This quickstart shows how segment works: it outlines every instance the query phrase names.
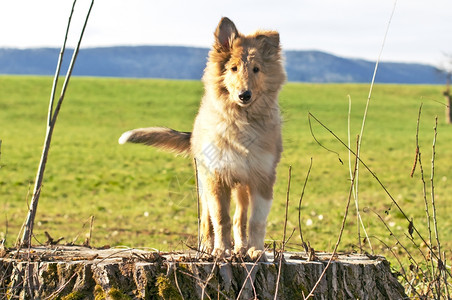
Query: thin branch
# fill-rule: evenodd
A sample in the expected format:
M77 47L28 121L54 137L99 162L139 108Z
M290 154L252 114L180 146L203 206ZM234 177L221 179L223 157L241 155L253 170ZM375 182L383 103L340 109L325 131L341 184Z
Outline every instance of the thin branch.
M409 222L411 221L403 210L386 187L379 178L361 158L357 157L356 153L347 146L340 138L313 115L310 112L308 116L314 118L322 127L333 135L336 139L338 141L354 155L359 161L368 171L373 177L391 200L393 204L394 204L405 219ZM413 229L425 245L428 247L432 254L436 259L440 259L436 253L433 250L432 246L428 244L417 228L413 223ZM447 270L449 276L452 276L450 272Z
M358 145L356 155L359 159L361 151L362 139L364 135L364 130L368 112L368 110L371 98L377 72L382 53L384 48L387 36L395 10L397 2L397 0L395 0L388 23L386 29L381 46L381 48L376 61L368 96L363 117L360 134L359 135ZM356 178L354 186L354 192L355 202L358 209L359 206L359 162L356 171ZM361 219L361 223L365 231L364 225ZM370 239L367 239L371 248ZM361 248L361 240L359 244ZM367 231L366 236L367 238Z
M286 231L288 215L288 207L290 195L290 191L291 177L292 166L289 166L288 184L287 188L286 197L285 216L284 223L282 246L281 252L279 256L279 260L278 273L276 283L276 288L274 298L274 300L278 299L277 298L279 288L279 284L281 275L284 252L286 240Z
M349 191L348 199L347 202L341 227L338 238L333 251L329 260L326 266L322 272L319 278L314 286L306 297L306 299L310 299L309 298L314 296L314 293L321 281L324 276L325 276L326 272L331 264L332 261L336 255L339 244L340 244L345 227L345 225L347 218L349 210L349 206L351 201L352 194L355 181L358 162L359 157L356 157L355 161L354 170ZM357 139L359 142L359 137Z
M200 251L201 249L201 229L200 210L200 203L199 186L198 169L196 157L194 158L195 176L195 180L197 199L197 225L198 237L197 246L198 250L196 251Z
M355 205L357 216L357 223L358 243L361 254L363 252L361 238L360 230L360 226L362 227L368 243L372 254L374 253L373 248L363 221L360 211L358 197L357 185L355 185L355 189L353 191L353 196L355 201ZM351 148L351 110L352 104L350 95L348 95L349 102L348 119L348 131L347 129L348 135L348 148ZM349 171L350 177L350 181L353 176L351 153L349 150L348 152Z
M390 247L383 241L379 238L375 236L373 236L371 237L377 240L382 244L386 247L385 248L391 252L393 256L397 261L400 267L402 272L401 275L408 284L417 295L420 298L418 299L423 299L421 295L418 292L415 286L413 286L413 285L408 278L407 274L403 265L396 253L393 251L391 247Z
M441 246L438 232L437 221L436 207L435 200L435 189L434 184L435 166L436 146L437 132L438 118L436 115L435 121L434 132L434 136L432 146L431 172L431 176L430 180L431 182L431 195L432 213L434 229L437 246L438 256L438 266L439 276L443 275L443 263L441 255ZM437 287L438 299L439 299L441 292L441 280L436 280ZM447 278L445 281L447 282Z
M57 86L64 54L66 48L66 44L69 33L72 18L77 0L74 0L68 21L64 39L63 44L60 50L58 61L54 77L51 93L49 104L48 115L48 119L47 126L51 126L52 121L53 107L55 96Z
M381 57L385 44L387 36L395 10L397 2L397 0L395 0L394 3L392 11L388 22L384 36L379 54L375 65L374 72L372 78L368 96L364 113L361 129L359 136L359 140L358 144L357 155L359 157L361 151L362 139L364 134L364 130L368 112L368 110L375 81L376 75ZM358 193L359 171L359 163L358 165L356 185L356 190Z
M179 285L177 277L177 269L175 264L173 264L174 270L174 277L176 286L179 293L182 299L183 300L184 300L184 297L182 292L179 286Z
M208 279L209 281L204 280L194 275L184 271L179 270L179 273L186 275L196 280L198 282L196 282L201 288L202 289L204 285L203 284L211 286L214 289L226 299L232 299L225 294L216 287L214 287L210 282L209 283L210 279ZM207 296L209 297L208 294Z
M443 272L443 277L445 288L445 292L447 296L447 299L451 299L448 285L447 276L446 272ZM443 266L445 270L446 266L446 255L444 251L443 253Z
M435 118L434 135L432 147L431 171L431 176L430 180L431 182L431 196L432 208L433 220L435 235L436 240L439 254L441 253L441 247L438 233L437 222L436 208L435 201L435 190L434 183L435 167L436 145L437 133L438 117Z
M4 238L0 240L0 251L4 249L5 247L6 242L8 237L8 233L9 225L8 220L8 216L5 212L5 231Z
M302 200L304 196L306 186L308 181L312 166L313 161L312 156L310 160L310 165L307 173L303 187L299 201L298 208L298 221L300 237L302 244L302 245L305 249L306 253L307 251L307 247L303 237L301 225L301 208Z
M87 13L85 20L76 49L74 49L73 55L71 60L57 105L53 113L52 114L54 94L54 90L53 89L49 107L49 114L47 122L47 127L43 150L36 177L35 184L30 207L25 224L23 235L19 246L26 246L31 244L31 240L38 203L44 174L51 142L53 132L58 115L65 95L72 72L80 47L83 36L94 2L94 0L92 0L91 4ZM68 27L61 52L64 52L69 29L73 13L73 10L76 0L74 0L74 4L72 8L68 22ZM61 66L62 58L62 54L59 60L55 77L59 77L59 70ZM56 87L57 78L53 80Z
M63 84L62 89L59 100L56 107L51 120L52 126L53 127L55 123L65 95L72 73L75 63L76 59L78 55L81 44L82 39L85 31L90 14L94 3L94 0L92 0L92 1L88 10L82 30L76 47L74 50L72 58Z
M404 251L407 255L409 260L416 265L417 268L420 269L419 264L411 254L411 252L400 242L399 238L395 235L381 216L374 210L371 211L379 218L379 219L393 238L396 240L396 244L400 245L400 246ZM421 249L418 247L421 253L421 255L425 257Z
M286 240L286 232L288 216L288 209L290 194L291 175L292 171L292 166L289 166L288 177L288 183L286 195L285 217L284 221L283 240L282 247L282 251L284 252Z
M416 145L415 158L411 173L410 174L411 177L413 177L416 167L418 159L420 147L419 146L419 129L421 113L422 108L423 104L421 103L419 110L417 121L416 137L415 142L416 140Z
M423 105L421 103L419 110L417 125L416 136L416 158L419 163L420 174L421 180L423 187L423 198L425 206L426 217L428 233L428 238L430 247L433 245L431 225L431 221L430 217L429 206L427 199L427 191L426 182L424 176L424 171L422 161L422 155L420 150L418 134L419 132L420 121L421 111ZM431 274L433 278L435 271L435 267L432 259L430 259L431 267ZM413 168L412 175L414 172L415 165Z
M78 275L77 271L76 273L75 271L74 274L66 281L55 291L47 297L44 299L46 300L59 298L57 296L61 293L72 280L74 277Z
M241 295L245 287L247 280L249 279L253 289L255 296L257 296L255 289L254 284L251 277L254 269L256 267L260 260L263 255L265 255L265 252L268 251L269 247L267 246L259 255L258 257L253 264L249 272L246 268L246 264L245 266L242 258L242 264L245 269L247 273L247 277L246 277L238 294L236 298L238 300L241 298Z
M207 279L205 280L199 277L184 271L180 270L179 269L179 273L186 275L196 280L196 282L200 287L202 291L201 292L201 299L204 299L204 296L211 297L206 293L205 292L205 288L208 286L212 287L212 289L216 290L218 294L219 294L226 299L232 299L229 297L219 289L213 285L210 281L213 278L215 269L217 267L218 263L217 259L214 260L212 269Z
M203 287L202 288L202 295L201 297L203 300L204 296L205 290L210 281L214 276L215 269L217 266L218 262L218 258L216 256L214 263L213 261L213 266L211 271ZM207 298L210 298L208 294L205 294L209 297ZM218 289L217 289L218 291L220 290Z
M358 243L361 254L363 252L361 240L360 227L360 219L359 204L356 192L354 189L353 193L355 204L357 216L357 227ZM349 105L348 109L347 122L347 142L348 148L351 148L351 110L352 104L351 97L352 96L348 95ZM350 179L352 178L353 174L351 152L348 152L348 157L349 173Z
M89 247L90 247L90 243L92 238L92 234L94 222L94 220L95 218L93 214L90 218L90 222L89 235L86 239L84 243L84 246Z
M339 153L335 151L328 148L321 143L320 142L316 137L314 134L310 118L309 117L310 113L308 113L308 121L311 134L311 135L317 144L326 150L327 151L336 154L340 163L343 164L343 162L341 158L340 157Z

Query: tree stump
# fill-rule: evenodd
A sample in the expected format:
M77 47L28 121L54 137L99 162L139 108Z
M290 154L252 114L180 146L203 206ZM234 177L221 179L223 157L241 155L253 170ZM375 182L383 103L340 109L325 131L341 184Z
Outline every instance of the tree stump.
M238 299L273 299L277 292L277 299L302 299L311 291L327 264L330 255L325 253L316 253L316 261L308 261L307 256L301 253L285 253L279 277L279 259L274 260L273 253L267 252L268 262L245 262L238 258L220 261L216 261L212 258L199 259L194 251L175 253L162 253L120 248L98 249L70 246L54 246L4 251L0 255L0 298L43 299L47 298L72 299ZM389 264L383 257L372 257L354 254L342 254L336 256L315 291L313 299L401 299L405 297L404 289L390 271Z

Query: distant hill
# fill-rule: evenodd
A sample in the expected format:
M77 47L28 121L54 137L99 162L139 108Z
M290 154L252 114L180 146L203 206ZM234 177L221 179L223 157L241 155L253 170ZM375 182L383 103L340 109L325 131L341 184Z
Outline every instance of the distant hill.
M208 54L208 49L202 48L167 46L124 46L120 47L85 48L81 49L72 75L87 76L118 77L185 79L199 80L201 78ZM286 69L289 81L328 83L335 82L339 83L350 82L362 83L371 81L375 63L359 59L352 59L335 56L327 53L316 51L285 51L285 58ZM59 49L53 48L20 49L0 48L0 74L21 74L54 75ZM376 82L383 83L435 84L442 84L446 81L433 66L422 64L380 62ZM68 50L65 54L63 71L64 73L69 63L72 50Z

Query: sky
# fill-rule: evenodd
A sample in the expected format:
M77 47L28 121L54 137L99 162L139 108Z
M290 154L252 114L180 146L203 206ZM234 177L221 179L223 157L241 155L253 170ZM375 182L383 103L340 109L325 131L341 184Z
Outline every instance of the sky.
M259 29L279 30L283 50L318 50L349 58L359 58L375 61L379 55L388 24L389 29L381 57L381 61L390 61L424 63L442 67L452 51L452 0L446 0L322 0L229 0L225 1L177 0L95 0L92 11L82 43L81 47L97 47L125 45L170 45L210 47L213 40L213 33L221 17L226 16L233 20L240 32L247 34ZM1 0L0 5L0 47L16 48L61 47L73 0ZM77 0L68 45L74 48L91 0ZM394 8L393 18L389 22Z

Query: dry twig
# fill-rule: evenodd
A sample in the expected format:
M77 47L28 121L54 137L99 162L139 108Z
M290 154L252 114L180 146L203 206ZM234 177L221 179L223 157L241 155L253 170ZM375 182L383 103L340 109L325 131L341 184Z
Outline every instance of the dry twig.
M285 217L284 222L283 238L282 243L282 248L279 257L278 276L277 274L276 288L274 298L276 300L277 298L282 268L282 265L284 257L284 253L286 241L286 231L288 215L288 207L290 195L290 190L291 176L292 166L289 166L288 185L286 195Z
M419 155L419 149L420 151L419 144L419 129L421 113L422 108L423 104L421 103L419 110L417 121L416 138L416 145L415 158L410 176L413 177L416 167Z
M200 251L201 249L201 229L200 210L200 202L199 185L198 170L197 161L195 157L194 159L195 176L195 180L197 199L197 229L198 233L197 250Z
M354 170L352 178L347 202L341 227L338 238L333 251L329 260L326 266L320 276L318 280L307 296L306 299L308 299L313 296L316 289L325 275L327 270L329 267L333 259L335 258L339 244L340 244L345 227L346 220L348 215L349 207L353 191L353 189L355 181L358 162L359 158L357 156L355 160ZM358 136L358 140L359 142L359 138ZM358 148L358 143L357 146Z
M357 190L353 189L353 195L354 199L357 217L357 225L358 243L361 254L363 251L361 237L360 226L362 227L366 238L365 238L369 245L372 254L374 253L373 248L363 221L361 216L358 198ZM348 121L347 131L348 133L348 148L351 148L351 110L352 104L350 95L348 95L349 100ZM349 171L350 177L350 181L353 175L352 164L351 152L349 150L348 155Z
M326 130L332 134L334 138L338 141L347 149L352 153L374 178L386 194L391 200L401 214L407 221L409 223L412 221L406 214L383 183L379 178L361 158L357 156L355 152L348 147L340 138L319 120L313 115L310 112L308 116L313 118ZM436 260L441 258L437 255L431 245L429 245L418 229L413 223L412 229L416 234L429 249ZM449 277L452 277L450 271L446 269L446 271Z
M310 165L307 173L303 187L299 201L298 208L298 221L300 238L302 243L302 245L306 252L308 252L307 250L307 246L304 240L302 232L301 223L301 206L305 191L307 183L309 178L310 172L312 168L312 161L313 163L312 156L310 160Z
M45 170L53 132L58 115L64 98L73 69L80 47L83 36L94 2L94 0L92 1L86 16L84 24L76 47L74 50L72 57L62 88L60 97L54 110L53 107L57 82L59 77L62 60L65 49L75 5L77 0L74 0L68 22L65 36L54 78L54 81L49 105L46 135L43 150L36 177L35 184L30 207L25 224L23 235L19 246L27 246L31 244L31 240L37 208Z
M364 130L368 112L368 110L371 98L376 75L381 57L385 44L387 36L395 10L397 2L397 0L394 0L394 4L386 29L384 36L379 54L375 65L374 72L372 78L368 96L364 113L362 123L361 130L359 136L358 147L356 153L356 155L359 159L361 151L362 139L364 134ZM358 162L356 173L356 180L354 188L355 192L356 202L359 202L359 164Z

